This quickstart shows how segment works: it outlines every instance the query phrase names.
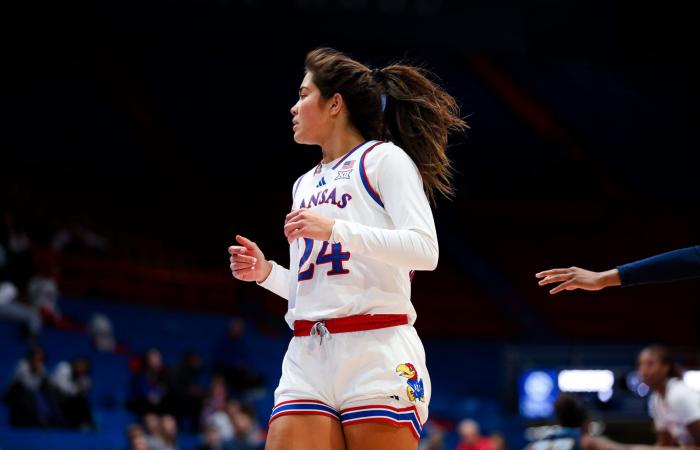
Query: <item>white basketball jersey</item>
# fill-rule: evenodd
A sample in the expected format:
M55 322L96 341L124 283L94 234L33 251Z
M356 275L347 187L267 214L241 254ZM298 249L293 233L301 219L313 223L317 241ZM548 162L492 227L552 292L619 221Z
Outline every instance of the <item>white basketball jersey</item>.
M406 153L394 144L377 141L367 141L332 163L320 164L299 178L294 184L292 209L308 208L319 214L336 220L330 240L325 242L301 238L290 245L290 266L288 275L281 277L281 267L274 268L275 273L262 285L284 296L284 288L269 285L287 283L289 308L285 318L292 328L295 320L318 320L362 314L407 314L412 325L417 315L410 300L412 269L432 269L437 263L437 242L432 214L417 167Z
M370 253L354 252L349 242L317 241L309 239L299 239L290 245L290 261L289 308L286 318L291 327L296 319L317 320L363 314L408 314L411 324L415 321L416 314L411 301L411 264L402 267L380 261ZM390 143L370 141L362 144L339 159L327 164L320 164L299 178L294 186L292 209L308 208L326 217L385 230L396 229L377 189L381 165L384 161L383 153L400 152L406 161L412 163L403 150ZM424 197L422 186L418 185L415 190ZM418 171L414 165L407 170ZM435 233L431 215L432 234Z

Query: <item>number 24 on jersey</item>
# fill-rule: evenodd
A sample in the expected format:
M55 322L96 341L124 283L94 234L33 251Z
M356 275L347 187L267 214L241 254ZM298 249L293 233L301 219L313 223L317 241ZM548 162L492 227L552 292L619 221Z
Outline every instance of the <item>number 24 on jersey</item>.
M350 259L350 252L343 252L341 243L337 243L331 244L327 241L323 241L322 246L319 252L315 263L309 262L308 267L304 270L304 265L308 262L316 241L308 238L304 238L305 247L304 252L300 260L299 266L298 281L304 281L312 279L315 273L315 269L317 265L326 264L331 264L331 268L325 274L331 276L348 274L350 271L342 264Z

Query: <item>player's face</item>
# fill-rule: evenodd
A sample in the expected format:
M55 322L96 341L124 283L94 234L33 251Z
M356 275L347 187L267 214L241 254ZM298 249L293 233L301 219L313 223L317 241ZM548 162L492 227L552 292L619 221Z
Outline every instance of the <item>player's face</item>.
M642 381L653 389L662 385L668 373L668 369L667 365L661 362L657 355L652 352L646 350L639 354L638 367L638 373Z
M313 81L311 73L307 73L302 81L299 92L299 98L296 104L291 108L294 137L295 142L302 144L320 144L324 141L330 130L329 115L327 108L327 103L322 97L320 91Z

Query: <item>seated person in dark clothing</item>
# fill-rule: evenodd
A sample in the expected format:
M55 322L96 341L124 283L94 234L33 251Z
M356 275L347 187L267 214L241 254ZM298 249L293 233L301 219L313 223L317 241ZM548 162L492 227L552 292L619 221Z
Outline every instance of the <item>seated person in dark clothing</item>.
M245 324L243 320L239 318L234 318L229 323L226 337L217 342L214 348L213 355L214 370L224 376L228 385L234 393L239 394L249 390L256 389L264 387L264 380L262 376L252 371L249 365L249 350L244 339L245 329Z
M88 397L89 390L91 389L91 380L89 375L91 368L90 361L84 357L80 357L69 363L65 361L60 362L55 368L51 378L51 383L58 395L62 412L63 412L67 426L85 429L94 427L90 403Z
M142 365L139 371L131 380L130 393L130 398L127 404L128 408L137 415L141 416L147 413L153 413L162 414L169 411L168 398L167 373L162 361L162 356L158 349L153 348L148 350L144 355L142 359Z
M173 407L173 411L181 427L187 430L195 431L198 430L198 423L202 408L205 392L203 377L204 375L201 355L193 351L186 353L181 363L171 373L170 387L172 395Z
M10 412L10 424L17 427L43 427L62 426L64 422L62 416L55 393L48 380L45 367L45 354L42 348L34 347L29 352L27 356L19 362L10 385L5 395L5 399L8 404Z

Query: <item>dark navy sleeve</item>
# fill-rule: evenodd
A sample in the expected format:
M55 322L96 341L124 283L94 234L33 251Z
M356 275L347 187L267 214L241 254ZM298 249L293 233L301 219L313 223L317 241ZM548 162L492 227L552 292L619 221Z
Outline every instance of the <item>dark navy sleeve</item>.
M617 267L619 274L622 286L630 286L644 284L669 282L700 277L700 245L688 248L680 249L657 255L641 260L622 265Z

